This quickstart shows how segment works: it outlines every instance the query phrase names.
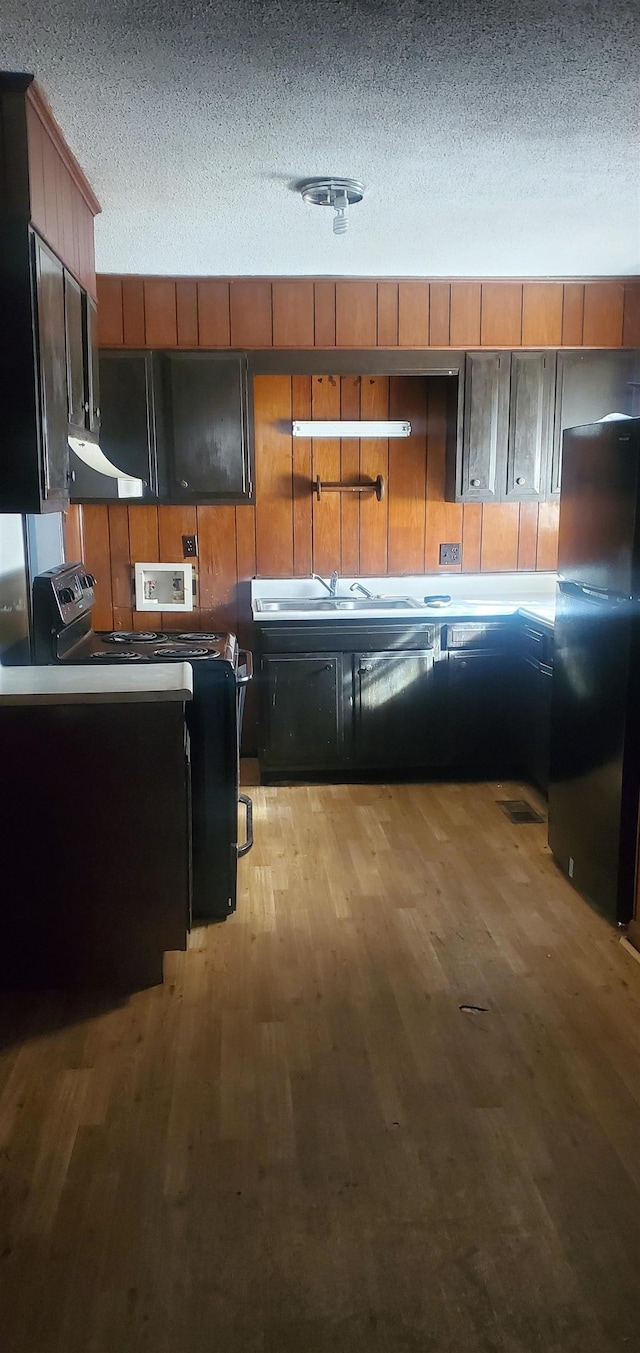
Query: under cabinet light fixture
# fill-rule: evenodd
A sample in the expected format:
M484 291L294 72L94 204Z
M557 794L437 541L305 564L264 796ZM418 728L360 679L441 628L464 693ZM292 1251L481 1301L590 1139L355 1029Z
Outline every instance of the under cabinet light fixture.
M293 437L316 438L340 438L407 437L411 435L411 423L407 421L384 421L314 420L312 421L293 421L292 432Z

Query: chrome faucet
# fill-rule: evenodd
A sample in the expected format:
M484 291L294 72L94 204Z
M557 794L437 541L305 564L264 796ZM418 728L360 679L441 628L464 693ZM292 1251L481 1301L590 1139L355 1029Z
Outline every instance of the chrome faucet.
M366 587L356 580L349 589L353 592L359 591L362 595L368 599L374 599L374 594L369 591Z
M332 573L329 584L321 576L314 573L311 574L311 578L321 583L322 585L332 597L336 596L339 574L337 570Z

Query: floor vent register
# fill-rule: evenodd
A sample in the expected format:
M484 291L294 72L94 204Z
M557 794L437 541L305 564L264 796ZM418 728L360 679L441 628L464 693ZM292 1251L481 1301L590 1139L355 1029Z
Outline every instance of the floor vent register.
M513 824L537 823L541 823L545 820L543 816L534 810L530 804L525 800L514 800L500 800L496 801L498 805Z

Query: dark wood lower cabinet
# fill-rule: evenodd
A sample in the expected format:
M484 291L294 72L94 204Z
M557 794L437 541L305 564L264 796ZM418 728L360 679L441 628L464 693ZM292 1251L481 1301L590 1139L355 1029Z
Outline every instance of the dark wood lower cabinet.
M514 773L518 760L514 742L510 703L511 661L502 654L466 653L449 655L449 691L454 746L452 759L459 772L481 778L496 778Z
M518 695L518 720L519 724L522 774L544 793L548 793L550 764L551 700L553 669L549 664L537 663L534 659L526 658L520 676L521 684Z
M296 652L297 643L314 646L314 628L293 623L263 630L260 676L262 703L260 762L266 779L335 774L336 779L390 773L449 775L453 778L501 779L522 776L546 792L549 765L552 632L514 621L448 622L439 627L378 626L369 632L325 624L318 630L317 641L334 647L315 652ZM285 651L269 652L278 645Z
M358 767L384 768L393 767L435 767L445 764L450 754L447 713L446 664L434 662L432 651L359 653L353 659L354 721L354 760Z
M323 770L339 766L344 759L343 679L343 654L299 654L263 657L261 669L263 698L262 715L261 764L267 770Z
M189 744L186 733L184 704L180 701L4 706L0 709L0 757L3 769L0 809L6 840L11 842L11 859L5 862L5 887L0 901L0 991L28 987L136 989L162 982L164 952L186 948L191 908L191 821Z

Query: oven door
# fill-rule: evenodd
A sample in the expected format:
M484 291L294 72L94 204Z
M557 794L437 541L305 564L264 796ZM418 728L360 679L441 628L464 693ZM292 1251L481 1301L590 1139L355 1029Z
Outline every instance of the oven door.
M251 652L247 650L240 650L236 680L236 711L237 733L237 802L245 808L245 840L236 844L237 857L240 858L248 853L254 844L253 832L253 806L251 798L240 791L240 756L244 711L247 685L253 679L253 660Z

